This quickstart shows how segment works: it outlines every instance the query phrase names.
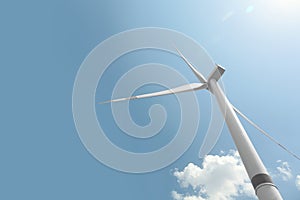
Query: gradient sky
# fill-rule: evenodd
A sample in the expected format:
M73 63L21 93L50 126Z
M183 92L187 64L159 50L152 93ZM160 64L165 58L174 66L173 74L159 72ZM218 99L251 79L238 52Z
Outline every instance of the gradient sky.
M72 90L77 71L84 59L93 48L108 37L125 30L142 27L159 27L172 29L190 36L205 48L216 63L222 64L226 69L223 79L227 95L233 104L290 149L300 155L299 135L300 125L300 86L299 82L300 64L300 3L295 0L282 0L206 1L124 1L68 0L62 1L56 0L45 2L32 0L3 2L0 9L1 33L0 42L1 62L1 126L0 199L118 199L135 200L172 199L171 190L182 191L173 174L175 168L181 170L191 162L201 167L202 160L198 158L198 153L204 134L200 129L197 137L186 153L178 160L166 168L152 173L142 174L128 174L110 169L93 158L83 146L78 136L72 117ZM300 174L300 162L261 135L253 127L242 121L267 168L276 175L279 159L288 163L293 177L285 181L277 175L274 179L285 199L299 199L300 193L295 184L295 177ZM211 154L219 154L221 150L227 152L235 148L226 126L217 144ZM141 124L147 124L147 108L137 102L131 106L133 115L144 116L135 119ZM209 104L209 94L198 94L203 111L200 126L207 127L205 103ZM122 140L115 136L110 136L114 142L129 148L138 141ZM165 102L173 102L172 97L151 100L167 104L166 110L176 111L176 104L172 105ZM138 150L151 149L170 139L171 136L166 134L162 139ZM148 52L156 59L152 60L144 54L143 61L159 61L164 56L150 51ZM196 80L191 72L181 71L188 80ZM134 56L126 63L128 68L135 62ZM165 131L177 129L169 123ZM98 97L105 99L111 94L107 91L104 97ZM151 88L141 88L140 92L145 92ZM249 199L244 196L236 199ZM173 120L178 120L174 114ZM107 129L111 128L108 122Z

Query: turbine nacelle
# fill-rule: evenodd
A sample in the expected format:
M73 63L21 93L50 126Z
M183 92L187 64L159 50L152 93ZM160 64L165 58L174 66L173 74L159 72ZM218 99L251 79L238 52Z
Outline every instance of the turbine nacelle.
M209 91L209 84L210 80L214 79L214 80L218 81L221 77L225 71L225 69L220 65L216 64L216 68L212 71L207 80L196 68L195 68L181 52L175 47L177 52L179 55L185 62L190 68L194 74L199 80L202 83L206 83L208 86L207 90L208 89Z
M208 81L208 82L212 79L216 80L217 81L219 80L224 73L225 72L225 68L224 68L220 65L216 64L216 67L209 76Z

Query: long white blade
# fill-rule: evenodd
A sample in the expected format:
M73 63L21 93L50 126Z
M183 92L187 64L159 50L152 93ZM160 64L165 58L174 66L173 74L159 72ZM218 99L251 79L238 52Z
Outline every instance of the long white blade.
M207 81L201 73L197 70L196 69L185 57L179 50L179 48L178 50L175 46L176 50L180 56L190 68L200 81L200 82L204 83L208 82Z
M122 101L131 100L137 99L154 97L159 96L172 94L184 92L196 90L206 89L207 88L207 84L197 83L192 83L190 84L184 85L174 88L162 91L151 93L134 96L129 97L125 98L121 98L112 100L109 100L104 102L100 102L100 104L108 103L113 102L118 102Z
M273 142L283 149L288 153L297 159L300 160L300 157L291 151L286 147L280 143L269 134L257 125L246 116L243 113L233 106L233 108L237 114L238 114L253 126L258 130L264 135L268 138Z

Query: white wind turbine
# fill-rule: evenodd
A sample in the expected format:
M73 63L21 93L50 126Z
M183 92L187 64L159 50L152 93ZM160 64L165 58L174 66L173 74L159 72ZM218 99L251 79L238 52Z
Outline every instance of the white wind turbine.
M178 49L176 49L180 56L190 68L199 80L199 83L193 83L162 91L134 96L106 101L101 103L117 102L121 101L130 100L153 97L190 91L202 90L205 89L211 92L217 100L220 109L224 117L240 156L259 200L282 200L281 195L272 180L249 138L238 117L237 116L236 112L244 118L270 139L289 153L298 159L300 159L299 157L288 150L255 124L251 121L231 104L225 95L218 83L219 80L225 71L225 69L218 64L207 79L188 61Z

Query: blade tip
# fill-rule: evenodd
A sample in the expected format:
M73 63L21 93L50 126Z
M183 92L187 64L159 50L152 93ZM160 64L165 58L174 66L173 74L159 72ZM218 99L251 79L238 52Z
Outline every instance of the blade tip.
M111 100L107 101L99 102L96 104L106 104L111 102Z

